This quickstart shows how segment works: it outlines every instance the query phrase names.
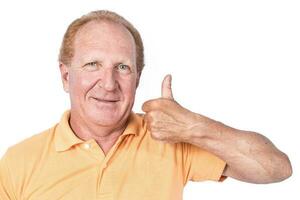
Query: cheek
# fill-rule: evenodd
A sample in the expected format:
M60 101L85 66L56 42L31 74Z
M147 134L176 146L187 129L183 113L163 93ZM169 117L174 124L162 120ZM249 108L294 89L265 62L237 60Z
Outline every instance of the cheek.
M91 78L88 78L84 76L74 73L75 74L71 74L69 78L69 83L70 95L78 97L84 97L87 92L93 87L93 82Z
M121 84L120 82L121 89L124 96L128 101L134 101L135 94L136 90L136 79L132 78L131 80L127 80L122 82Z

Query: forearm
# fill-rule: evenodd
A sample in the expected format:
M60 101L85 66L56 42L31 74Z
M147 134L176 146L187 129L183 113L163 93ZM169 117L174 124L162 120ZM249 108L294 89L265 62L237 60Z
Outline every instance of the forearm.
M184 142L193 144L214 154L226 162L227 166L223 174L243 181L255 183L267 183L280 181L290 176L292 172L291 166L288 157L280 151L265 137L257 133L238 130L196 113L194 113L184 108L171 98L161 98L145 102L142 109L146 112L145 119L148 128L151 132L151 136L155 139L171 143Z
M267 183L280 181L290 176L291 172L291 166L288 157L274 146L271 141L262 135L254 132L244 131L238 130L227 126L219 122L208 119L209 124L203 125L204 124L194 126L191 136L188 142L204 149L216 155L225 161L226 161L227 165L224 175L232 177L239 180L255 183ZM202 130L204 126L206 130Z

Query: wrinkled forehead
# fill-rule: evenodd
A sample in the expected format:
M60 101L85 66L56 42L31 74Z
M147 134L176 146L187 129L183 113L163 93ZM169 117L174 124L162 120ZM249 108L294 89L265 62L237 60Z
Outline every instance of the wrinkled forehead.
M93 21L89 22L79 29L75 36L74 43L74 54L85 53L89 50L98 50L104 52L115 54L119 54L124 57L129 57L135 60L136 55L136 51L135 42L133 37L131 33L123 25L118 23L105 20L99 21Z

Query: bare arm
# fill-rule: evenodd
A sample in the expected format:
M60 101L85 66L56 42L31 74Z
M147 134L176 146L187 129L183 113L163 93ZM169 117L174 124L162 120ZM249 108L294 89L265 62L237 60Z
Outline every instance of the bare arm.
M193 144L214 154L225 161L227 165L222 175L231 177L242 181L254 183L268 183L281 181L292 175L292 168L288 157L274 146L271 141L264 136L254 132L238 130L231 127L227 126L222 123L196 113L190 111L184 108L176 102L173 98L171 87L171 76L166 76L162 84L162 98L147 101L143 105L143 109L146 113L145 118L148 128L155 139L171 143L182 142Z
M199 115L199 120L202 121L200 126L196 125L192 128L188 142L213 153L225 161L226 161L227 165L223 173L223 175L247 182L256 183L268 183L281 181L289 177L292 173L292 168L289 159L284 153L277 149L269 139L262 135L254 132L238 130L227 126L223 124ZM203 131L203 122L210 124L206 124L206 131ZM205 118L205 120L201 120L201 118Z

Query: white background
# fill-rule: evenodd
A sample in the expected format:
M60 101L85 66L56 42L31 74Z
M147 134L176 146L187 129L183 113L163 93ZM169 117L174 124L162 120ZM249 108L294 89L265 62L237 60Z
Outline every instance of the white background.
M69 106L68 96L63 91L60 79L57 58L61 39L69 23L87 12L98 9L109 9L117 12L132 22L141 33L145 46L146 64L138 90L134 111L141 112L141 104L146 100L160 96L160 86L163 76L168 73L173 74L173 90L176 100L189 109L223 122L236 128L260 132L272 140L277 147L289 155L295 172L291 178L281 183L265 185L257 185L240 182L229 178L224 183L206 182L197 183L189 182L185 189L184 199L251 199L299 199L299 178L300 160L298 155L300 130L299 126L300 100L299 90L300 82L299 74L300 32L300 7L298 1L271 1L261 0L243 1L239 0L233 1L124 1L23 1L0 2L0 93L0 122L1 126L0 139L0 158L8 147L53 125L59 120L61 115Z

